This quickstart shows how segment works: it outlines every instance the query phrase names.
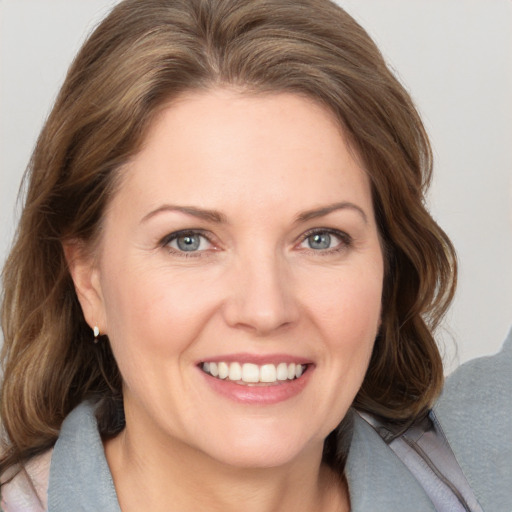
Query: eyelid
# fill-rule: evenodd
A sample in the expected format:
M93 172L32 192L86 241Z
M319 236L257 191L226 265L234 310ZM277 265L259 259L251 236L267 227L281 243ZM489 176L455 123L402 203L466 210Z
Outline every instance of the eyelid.
M187 257L204 255L210 250L216 250L219 246L214 242L212 233L203 229L197 228L183 229L169 233L160 240L158 245L177 255ZM308 230L299 236L296 245L300 245L306 241L308 237L317 234L326 233L335 236L341 241L337 246L330 248L321 250L309 248L303 248L303 250L317 254L327 254L341 251L350 247L353 243L353 238L347 233L338 229L323 227L316 227ZM207 240L212 247L206 249L188 252L178 250L169 246L170 243L180 237L188 235L197 235L202 237Z
M210 245L214 248L217 247L215 243L212 239L212 234L202 229L193 228L191 229L184 229L172 232L166 235L159 241L158 245L168 250L174 254L187 257L200 255L208 251L208 249L186 252L188 251L181 251L174 248L170 247L170 243L180 237L188 235L195 235L200 236L207 240Z
M334 236L340 239L341 243L334 247L322 250L320 250L309 248L304 248L305 250L310 251L317 254L324 254L334 252L338 252L351 246L353 242L353 238L347 233L338 229L322 227L320 228L313 228L300 235L298 242L298 246L299 245L305 242L311 235L326 233Z

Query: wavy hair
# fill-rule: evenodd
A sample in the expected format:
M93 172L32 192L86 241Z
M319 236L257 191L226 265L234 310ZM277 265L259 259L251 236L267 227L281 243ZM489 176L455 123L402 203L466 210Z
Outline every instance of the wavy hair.
M117 170L137 153L154 116L175 97L186 91L233 85L252 92L288 92L306 95L327 107L339 120L352 147L363 161L370 178L376 218L385 253L385 273L382 303L382 324L364 381L353 407L396 421L412 420L427 409L438 394L443 382L442 362L432 334L452 298L455 289L456 259L452 244L426 210L424 195L431 179L432 153L424 127L407 91L391 73L371 38L346 12L328 0L126 0L118 4L88 38L72 64L54 106L41 133L25 175L26 195L16 237L3 271L2 327L5 339L2 354L4 376L1 392L1 417L5 435L0 471L53 445L65 416L84 399L99 400L97 413L101 434L114 434L123 428L121 377L107 340L95 345L76 296L63 251L63 241L78 240L92 248L101 230L103 213L116 189Z

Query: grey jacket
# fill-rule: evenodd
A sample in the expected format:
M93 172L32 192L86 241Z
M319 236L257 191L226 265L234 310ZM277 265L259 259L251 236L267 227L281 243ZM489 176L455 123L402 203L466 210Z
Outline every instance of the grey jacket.
M484 512L511 512L512 506L512 330L500 355L478 359L461 366L447 381L442 396L435 407L434 412L474 494ZM51 512L121 512L97 428L92 405L82 404L67 417L52 453L44 455L28 469L33 479L28 486L21 473L3 492L2 506L5 512L37 512L47 510ZM349 486L352 512L420 512L435 511L434 506L420 484L402 462L367 422L355 413L353 435L346 466L346 474ZM41 487L41 481L48 482L48 470L45 466L49 466L48 494L38 498L29 509L16 496L24 484L27 493Z
M447 379L442 395L434 408L434 412L466 478L484 512L512 512L512 335L511 331L499 355L475 359L463 365ZM436 510L419 483L370 426L357 417L346 469L353 511L406 512L416 511L423 512Z

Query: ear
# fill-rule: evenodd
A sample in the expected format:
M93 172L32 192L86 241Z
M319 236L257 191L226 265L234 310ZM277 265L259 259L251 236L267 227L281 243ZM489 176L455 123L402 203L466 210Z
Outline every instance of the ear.
M101 288L100 270L96 259L81 241L68 241L63 244L63 250L72 279L74 283L75 290L83 312L86 321L92 329L97 326L101 334L107 334L107 327L103 296Z

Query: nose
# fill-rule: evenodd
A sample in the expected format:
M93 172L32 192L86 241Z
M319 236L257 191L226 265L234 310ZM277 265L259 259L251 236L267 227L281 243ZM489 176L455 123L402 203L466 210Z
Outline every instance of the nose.
M287 267L286 262L281 261L274 255L257 258L253 256L236 262L231 271L231 277L229 281L229 296L224 305L224 316L226 323L232 327L247 330L258 336L265 336L295 323L300 318L298 303L295 296L290 271Z

